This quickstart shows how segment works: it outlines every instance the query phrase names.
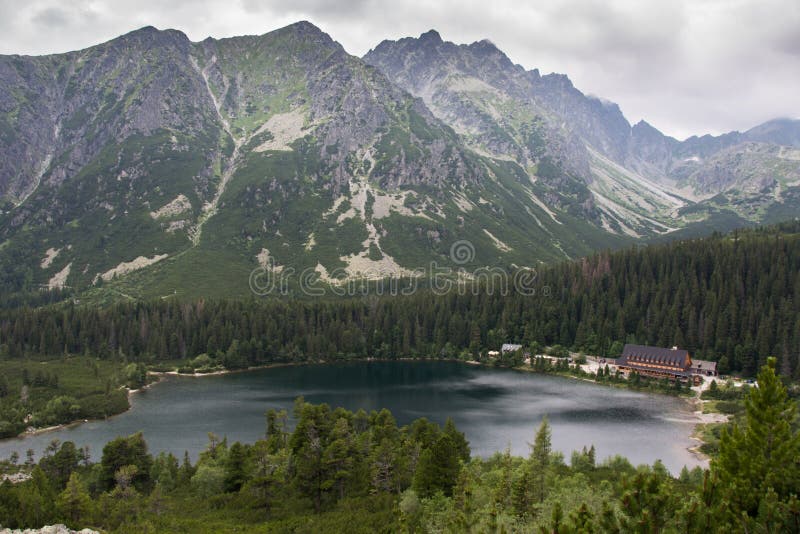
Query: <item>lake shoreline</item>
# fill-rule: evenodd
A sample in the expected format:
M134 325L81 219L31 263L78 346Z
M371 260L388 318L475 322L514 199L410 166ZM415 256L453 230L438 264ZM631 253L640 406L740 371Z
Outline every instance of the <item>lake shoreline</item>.
M27 429L16 436L0 439L0 442L22 439L29 437L45 434L74 427L91 422L106 421L113 418L128 412L132 407L131 400L134 395L150 388L162 382L163 379L159 377L158 379L143 386L135 389L123 388L119 389L125 389L128 402L128 407L124 410L117 413L110 414L102 418L84 419L80 419L57 425L39 428Z
M703 412L704 403L699 394L688 400L695 416L698 420L690 439L697 441L697 444L687 450L700 460L710 462L711 458L707 453L703 452L701 448L708 443L703 437L705 431L710 425L725 424L729 422L732 417L719 411Z
M233 370L224 369L207 373L180 373L176 371L148 371L146 375L158 378L136 389L125 388L128 401L128 407L123 411L109 415L103 418L85 419L79 419L56 425L38 428L29 428L17 435L4 438L0 438L0 443L18 440L71 428L92 422L108 420L132 410L131 398L135 395L163 382L166 377L200 378L250 372L274 368L307 365L323 365L335 362L320 361L316 362L283 362L268 364ZM393 361L391 360L365 359L361 360L348 360L353 362L366 361ZM417 360L419 359L406 358L398 360Z
M317 366L344 363L357 363L407 361L415 362L448 361L475 367L499 369L488 362L450 358L445 359L437 358L363 358L355 360L324 360L304 362L278 362L240 369L221 369L205 373L180 373L176 371L148 371L148 376L153 376L154 380L137 389L126 389L129 401L127 410L102 418L90 420L82 419L66 423L24 432L15 437L3 438L0 442L12 441L75 427L93 421L104 421L125 413L133 408L132 400L133 396L164 382L170 377L200 378L245 373L283 367ZM706 424L720 422L717 418L722 414L702 414L702 401L696 396L689 398L656 391L644 391L628 387L621 383L610 383L594 380L590 377L577 376L567 373L541 373L525 365L518 367L504 367L506 369L524 373L547 375L576 380L602 386L608 386L618 389L627 389L637 393L656 395L683 399L687 402L688 412L697 420L694 429L688 438L697 443L685 449L700 462L707 462L711 459L699 449L705 442L701 437L701 430Z

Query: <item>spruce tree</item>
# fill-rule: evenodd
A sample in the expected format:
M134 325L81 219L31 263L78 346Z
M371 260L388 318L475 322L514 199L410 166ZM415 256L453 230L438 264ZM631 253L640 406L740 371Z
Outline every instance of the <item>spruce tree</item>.
M57 509L60 515L70 527L77 528L81 528L81 523L86 521L91 514L92 502L88 493L81 482L77 473L73 472L70 476L65 488L58 496L56 503Z
M459 451L451 437L444 433L431 448L423 451L417 467L413 482L413 488L420 496L429 497L440 491L447 496L451 496L453 488L456 482L460 468L459 459Z
M543 502L547 493L547 476L550 465L551 441L551 431L548 418L545 416L542 421L536 435L532 448L530 460L533 476L532 480L534 487L534 498L539 503Z
M723 487L732 512L738 516L744 513L753 518L757 515L763 498L770 490L774 491L778 499L785 500L792 494L796 494L800 488L800 435L792 428L797 416L796 404L789 398L785 387L776 375L776 358L770 358L758 374L758 387L751 388L745 401L746 418L742 425L733 425L730 431L724 430L721 437L719 455L712 463L712 471L717 474Z
M469 443L466 438L464 433L458 431L452 419L448 417L442 432L449 436L452 440L458 452L458 455L461 461L465 463L469 461L470 457L470 450Z
M245 446L236 441L230 448L224 462L225 476L224 482L226 492L238 492L242 487L248 478L247 459L247 452Z
M353 466L356 460L356 451L353 443L351 429L347 418L341 416L334 425L331 433L330 442L323 452L323 462L327 476L323 484L323 490L334 490L339 499L344 498L347 483L352 475Z

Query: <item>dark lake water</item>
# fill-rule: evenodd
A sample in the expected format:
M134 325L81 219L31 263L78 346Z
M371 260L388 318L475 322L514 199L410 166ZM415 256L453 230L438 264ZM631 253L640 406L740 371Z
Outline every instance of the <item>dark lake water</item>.
M208 431L235 441L252 442L264 436L266 411L271 408L291 410L295 397L302 395L307 401L355 410L390 409L401 425L423 416L442 425L449 415L469 439L473 454L487 456L510 445L513 454L526 455L542 416L548 415L552 428L553 449L564 453L568 462L572 450L595 444L599 460L619 453L635 464L662 461L674 475L684 466L703 465L686 449L693 444L689 437L695 423L686 402L672 397L644 394L563 378L505 370L476 367L454 362L400 362L373 362L285 367L209 377L170 377L151 388L132 396L132 410L105 421L96 421L30 437L0 441L0 457L7 457L15 449L23 459L29 447L39 453L54 439L88 445L93 459L98 461L104 444L115 437L143 431L152 452L170 451L180 457L187 449L193 458L206 447Z

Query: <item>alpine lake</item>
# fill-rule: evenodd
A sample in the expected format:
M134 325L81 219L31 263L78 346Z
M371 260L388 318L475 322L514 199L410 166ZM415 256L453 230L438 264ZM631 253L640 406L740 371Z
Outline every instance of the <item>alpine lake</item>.
M301 395L306 401L355 410L390 410L400 426L423 417L442 425L450 416L469 441L473 455L488 456L510 447L512 454L527 456L540 422L546 414L551 424L553 450L564 452L567 463L573 450L594 445L598 461L617 454L628 458L634 465L661 460L674 476L685 466L707 465L688 449L697 443L690 438L696 421L685 399L604 386L567 378L476 366L450 361L366 361L277 367L204 377L167 376L160 382L131 396L131 410L106 420L91 421L25 437L0 441L0 457L6 458L15 450L23 460L28 449L34 449L37 459L52 440L73 441L78 447L88 446L92 460L99 461L104 444L114 438L142 431L152 454L168 451L181 458L186 450L194 460L207 445L209 431L233 441L251 443L265 436L265 412L270 409L285 409L291 414L294 400Z

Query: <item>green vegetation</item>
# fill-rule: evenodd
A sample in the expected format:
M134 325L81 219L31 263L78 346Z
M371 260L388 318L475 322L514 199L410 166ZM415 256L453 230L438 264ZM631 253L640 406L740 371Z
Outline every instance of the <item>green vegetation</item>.
M0 233L9 240L9 245L0 251L0 283L6 292L37 293L55 274L71 264L67 286L84 288L96 282L95 276L139 256L150 257L160 254L172 255L188 247L187 227L171 232L166 231L169 220L156 220L149 214L186 192L193 207L183 215L189 225L204 198L198 198L195 177L202 172L204 162L203 143L211 141L203 138L198 141L178 132L160 130L149 137L134 134L121 143L107 146L75 176L67 180L56 189L49 187L39 188L25 203L35 212L24 229L15 228L9 221L10 213L0 217ZM48 247L60 251L50 267L42 268L41 262ZM148 172L133 179L128 170L146 166Z
M44 359L63 354L89 354L107 361L120 351L130 362L153 363L166 360L190 360L204 353L217 361L233 347L246 365L344 359L438 357L474 359L506 342L559 346L602 357L616 357L622 342L687 347L695 358L718 361L722 374L734 371L751 377L769 354L777 355L780 375L794 378L800 370L796 348L800 343L800 236L797 223L783 227L602 254L541 270L527 293L492 291L453 290L440 297L424 289L411 296L293 300L191 301L163 299L146 302L128 302L101 308L84 307L73 302L54 307L0 310L0 355L9 359Z
M13 528L63 522L76 529L91 526L111 532L381 532L557 532L562 533L795 532L798 509L800 438L795 405L776 376L774 358L759 372L758 387L747 390L746 413L740 423L724 431L719 454L704 473L699 467L673 478L661 464L635 467L619 456L598 463L592 445L573 452L568 465L562 454L551 451L551 430L546 417L538 427L527 458L513 457L507 450L486 458L471 458L468 442L449 419L443 428L421 418L400 429L389 411L355 413L297 400L291 421L286 412L267 411L265 437L253 444L232 443L210 433L208 446L195 463L166 454L151 455L141 434L118 438L105 445L101 459L94 464L70 442L52 444L36 466L30 459L20 467L18 457L5 462L4 469L30 473L31 479L17 484L0 483L0 523Z
M409 296L329 300L200 300L166 299L91 307L71 302L52 307L0 309L0 369L0 416L2 435L15 435L30 425L42 426L118 413L128 407L120 386L138 387L145 381L145 367L191 373L243 368L281 362L291 363L371 358L456 358L519 368L523 355L509 353L490 361L487 353L508 342L518 342L535 355L543 345L559 360L533 359L532 371L582 375L581 371L566 363L569 350L610 358L617 356L624 342L687 347L694 357L718 361L720 371L752 375L768 354L777 354L779 374L788 379L800 372L795 348L800 342L800 278L800 233L796 224L692 241L601 254L576 262L561 264L539 272L532 294L453 290L440 297L425 289ZM717 387L706 408L737 415L742 409L733 389ZM635 377L624 386L673 394L686 393L678 384ZM718 425L705 428L706 450L716 450L721 433ZM616 385L624 382L602 369L593 380ZM216 267L222 277L227 265L220 254ZM197 284L213 284L215 280L198 278Z
M135 364L124 365L114 360L103 360L86 357L66 357L57 360L39 361L29 359L9 360L0 360L0 438L16 436L28 426L41 427L68 423L76 420L102 418L128 410L127 392L120 386L139 387L145 383L145 371L143 366Z

